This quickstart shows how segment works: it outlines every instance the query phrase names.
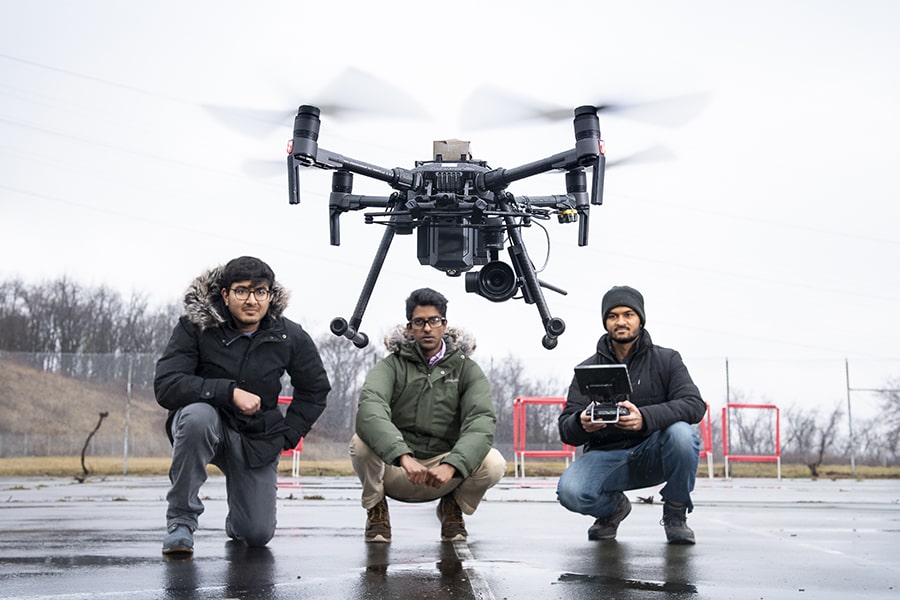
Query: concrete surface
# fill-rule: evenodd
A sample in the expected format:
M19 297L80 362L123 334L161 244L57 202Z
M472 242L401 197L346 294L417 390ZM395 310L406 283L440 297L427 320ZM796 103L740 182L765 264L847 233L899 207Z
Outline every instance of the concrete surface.
M567 512L555 502L555 479L509 477L491 490L476 514L467 518L468 543L441 543L433 503L412 505L390 502L394 541L389 545L363 543L365 514L359 505L359 483L353 478L303 478L285 481L279 492L278 532L268 548L254 551L227 540L224 533L225 499L224 479L213 478L202 488L206 506L192 559L168 559L161 554L167 484L166 478L121 477L78 483L69 479L0 478L0 598L41 599L123 598L132 599L220 598L452 599L633 599L638 598L745 599L900 598L900 481L698 479L694 496L696 507L688 519L699 541L696 546L667 546L661 525L658 488L628 492L635 508L612 542L589 542L585 533L592 519ZM654 505L638 501L653 496Z

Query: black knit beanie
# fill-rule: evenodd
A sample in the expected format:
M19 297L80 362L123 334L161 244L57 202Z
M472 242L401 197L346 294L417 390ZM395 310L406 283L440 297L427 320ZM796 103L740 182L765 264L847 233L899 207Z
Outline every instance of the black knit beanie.
M618 306L625 306L631 308L639 315L642 326L646 323L644 307L644 300L642 294L634 288L627 286L614 286L603 296L602 303L602 313L604 321L610 310Z

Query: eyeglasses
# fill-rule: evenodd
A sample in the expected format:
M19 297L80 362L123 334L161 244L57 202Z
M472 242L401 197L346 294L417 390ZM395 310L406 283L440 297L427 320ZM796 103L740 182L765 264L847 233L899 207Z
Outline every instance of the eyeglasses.
M418 317L411 320L410 325L416 329L422 329L427 323L430 327L435 328L445 324L447 319L437 316L433 316L426 319Z
M229 289L238 301L245 301L250 297L251 292L249 288L241 286L241 287ZM252 290L252 292L257 301L263 302L269 299L270 295L270 290L265 288L259 288Z

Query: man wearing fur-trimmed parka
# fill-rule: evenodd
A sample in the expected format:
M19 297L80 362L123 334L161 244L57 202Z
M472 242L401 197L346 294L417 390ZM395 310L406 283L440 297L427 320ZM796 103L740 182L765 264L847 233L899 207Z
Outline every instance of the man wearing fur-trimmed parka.
M349 450L353 467L362 484L362 505L368 512L364 539L368 542L391 542L391 529L386 496L402 502L422 502L440 499L437 509L442 541L460 541L468 538L462 514L473 514L487 490L498 482L506 471L505 458L492 446L496 423L489 381L481 369L469 356L475 346L474 339L458 329L447 327L446 298L434 290L423 288L412 292L406 302L407 326L400 326L384 339L389 354L369 371L359 397L356 428Z
M225 266L209 270L194 280L184 297L185 313L180 319L156 368L154 387L158 403L170 411L165 428L173 445L167 515L167 535L163 543L164 554L189 554L193 552L193 533L204 508L198 494L206 479L208 463L216 466L225 474L228 511L225 521L226 535L249 546L265 546L274 534L276 522L277 464L281 451L295 447L324 410L330 384L315 344L301 326L283 316L289 296L266 263L256 258L243 256L229 261ZM288 373L294 394L284 417L277 406L284 372Z

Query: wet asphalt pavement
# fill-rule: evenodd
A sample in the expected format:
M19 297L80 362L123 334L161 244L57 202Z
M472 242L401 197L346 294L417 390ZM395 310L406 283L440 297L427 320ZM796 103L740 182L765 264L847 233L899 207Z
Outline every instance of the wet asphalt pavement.
M123 598L132 599L230 598L277 599L303 598L368 599L638 599L900 598L900 481L698 479L694 497L696 508L688 519L697 536L697 546L666 545L657 488L627 493L635 506L615 541L589 542L585 533L592 519L567 512L555 502L555 479L508 477L490 491L476 514L467 518L468 543L440 543L434 503L413 505L390 502L394 540L390 545L362 542L365 514L359 505L359 484L354 478L301 478L280 488L277 535L266 549L247 549L224 535L224 479L214 477L202 488L206 509L195 537L194 557L176 560L161 555L167 482L166 478L120 477L85 482L53 478L0 478L0 598L37 599ZM654 504L639 501L652 496Z

